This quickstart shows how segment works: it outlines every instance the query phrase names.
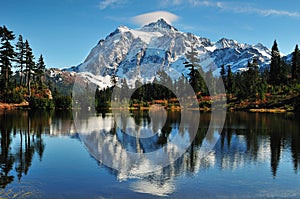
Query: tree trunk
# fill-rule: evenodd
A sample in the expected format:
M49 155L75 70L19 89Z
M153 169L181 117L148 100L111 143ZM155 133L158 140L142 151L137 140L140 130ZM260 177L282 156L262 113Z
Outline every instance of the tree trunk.
M28 83L28 92L29 98L31 96L31 92L30 85L31 82L29 78Z
M23 84L23 67L21 64L20 71L20 86L24 85Z
M5 71L5 88L9 87L8 86L8 82L9 78L8 68L6 68Z

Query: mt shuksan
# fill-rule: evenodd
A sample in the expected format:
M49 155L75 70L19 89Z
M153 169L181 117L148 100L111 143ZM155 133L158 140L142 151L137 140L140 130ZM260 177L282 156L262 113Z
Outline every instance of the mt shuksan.
M234 40L223 38L216 42L211 42L209 39L200 37L190 33L184 33L179 31L164 20L161 19L156 22L146 25L139 29L134 30L124 26L120 26L103 40L100 40L98 44L93 48L88 56L83 63L75 68L80 72L88 72L94 75L99 76L115 75L121 78L126 78L132 85L136 78L140 78L150 82L155 76L157 71L164 70L174 79L178 78L182 74L187 74L188 72L183 63L187 61L185 56L186 52L191 50L192 42L196 42L194 46L198 53L198 57L200 60L200 65L204 71L213 70L215 75L218 75L221 65L230 65L233 71L243 70L247 67L247 63L255 58L258 60L259 67L263 67L270 63L271 53L269 49L261 44L253 45L239 43Z

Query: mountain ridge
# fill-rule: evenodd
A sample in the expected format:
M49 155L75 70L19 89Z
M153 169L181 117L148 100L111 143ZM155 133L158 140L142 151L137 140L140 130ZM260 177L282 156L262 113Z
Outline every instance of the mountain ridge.
M132 29L125 26L120 26L105 38L100 40L96 46L91 50L84 62L73 68L67 70L79 72L89 72L96 76L102 76L102 77L115 75L121 78L125 78L132 84L138 78L146 82L152 81L159 70L164 70L170 75L172 79L176 79L183 74L188 74L188 69L185 68L183 63L187 60L185 55L187 51L191 51L191 46L194 46L198 55L200 61L200 65L204 71L212 70L215 75L219 75L221 65L230 65L234 72L247 69L247 62L257 58L260 69L266 67L270 64L271 53L270 49L260 43L253 45L238 42L232 39L222 38L218 41L214 42L207 38L196 36L195 34L182 32L177 29L162 19L157 20L159 21L153 22L138 29Z

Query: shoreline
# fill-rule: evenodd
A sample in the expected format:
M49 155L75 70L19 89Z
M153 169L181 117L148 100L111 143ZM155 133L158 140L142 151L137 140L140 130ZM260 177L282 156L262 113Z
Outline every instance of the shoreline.
M25 101L23 102L18 104L14 103L4 103L0 102L0 110L9 110L24 109L29 109L29 102Z
M138 107L126 107L114 108L102 109L105 110L123 110L127 109L128 110L142 110L140 111L149 110L158 110L162 109L172 111L179 111L184 109L194 111L198 110L202 112L210 112L213 110L210 108L182 108L179 106L175 106L169 107L161 106L157 105L159 106L145 107L142 106ZM238 108L227 107L227 111L230 112L243 111L251 113L280 113L293 112L297 112L293 109L275 108L254 108L250 107ZM29 105L30 104L26 101L23 102L19 104L13 103L12 104L0 102L0 110L19 110L21 109L26 110L30 110Z

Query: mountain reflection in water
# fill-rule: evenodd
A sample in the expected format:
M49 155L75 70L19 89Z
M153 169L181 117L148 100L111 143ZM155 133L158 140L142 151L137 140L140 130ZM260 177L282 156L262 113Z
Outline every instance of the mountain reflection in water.
M227 114L225 125L222 131L216 130L214 136L205 137L211 118L210 113L201 113L199 125L196 136L188 150L178 159L168 166L161 168L150 173L146 171L154 164L156 160L144 158L141 162L131 162L128 158L127 152L138 152L145 154L161 148L172 140L173 134L179 133L185 141L190 141L189 128L196 128L191 126L180 129L180 112L167 112L167 115L159 115L151 116L146 112L132 112L130 117L121 117L116 121L115 116L108 112L98 116L82 115L81 124L75 127L72 117L72 113L62 112L44 112L11 111L0 113L1 148L0 161L0 185L3 189L9 184L17 180L21 182L24 175L28 175L35 153L41 162L48 143L44 141L45 136L79 138L85 145L89 153L98 161L108 157L112 164L116 164L122 169L116 170L99 163L120 181L130 183L129 188L136 192L163 196L170 195L176 191L178 178L186 176L194 176L200 173L214 168L219 172L230 170L236 170L267 163L270 167L264 172L269 172L269 176L276 180L278 174L278 168L286 162L292 162L291 166L283 169L293 171L296 178L300 169L300 129L299 118L293 114L259 114L239 112ZM221 134L217 143L211 152L203 158L200 153L200 149L203 144L217 138ZM125 132L133 130L146 138L137 139L130 133Z

